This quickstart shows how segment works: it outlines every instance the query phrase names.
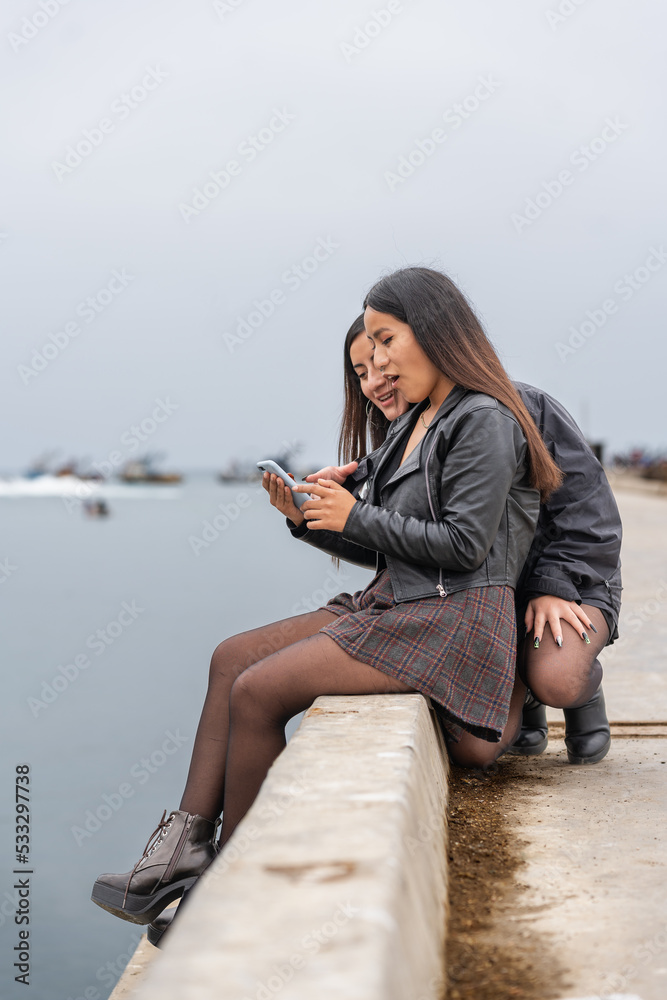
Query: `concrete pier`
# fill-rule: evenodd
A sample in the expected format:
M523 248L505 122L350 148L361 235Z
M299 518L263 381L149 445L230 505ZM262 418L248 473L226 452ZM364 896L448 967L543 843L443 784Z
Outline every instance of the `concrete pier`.
M203 877L164 947L129 994L137 1000L268 1000L279 992L281 1000L339 1000L439 1000L442 994L447 895L446 840L447 762L440 730L429 703L420 695L319 697L266 777L258 798L219 857ZM121 981L113 1000L126 996L129 983Z
M219 857L209 890L204 885L190 913L185 912L163 954L142 944L112 999L163 1000L167 998L257 1000L345 997L361 1000L441 1000L442 989L446 872L446 765L439 733L425 699L418 695L318 699L285 752L274 765L255 805L231 842L239 856ZM512 896L490 906L495 924L485 933L519 952L533 932L544 942L544 990L535 994L571 1000L665 1000L667 989L667 496L654 489L644 490L618 483L617 497L624 523L624 598L620 641L603 652L604 682L613 739L610 754L596 766L569 766L563 742L563 712L549 709L550 744L540 758L503 758L505 815L523 859ZM554 957L563 973L563 989L554 990L548 978Z
M525 864L518 877L524 888L510 917L519 932L526 925L544 934L565 966L570 986L562 997L592 1000L662 1000L667 996L667 643L667 496L656 489L641 490L632 479L626 489L622 480L614 487L624 525L623 564L624 599L620 625L621 639L602 653L607 710L612 724L612 747L607 757L596 766L569 766L563 743L563 713L550 709L550 745L542 757L515 759L513 766L535 780L518 782L511 800L517 838L525 843ZM508 913L502 915L506 934Z

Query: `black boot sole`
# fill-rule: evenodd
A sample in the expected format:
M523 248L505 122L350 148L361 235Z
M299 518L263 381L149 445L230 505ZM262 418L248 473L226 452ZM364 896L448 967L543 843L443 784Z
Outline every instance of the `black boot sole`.
M129 893L123 906L124 891L96 881L91 896L92 901L108 912L124 920L141 925L150 924L171 902L179 897L196 882L198 876L193 876L177 881L150 895L142 895Z
M536 756L541 754L547 749L548 743L548 734L540 743L530 746L521 746L513 745L508 748L506 753L514 755L525 756Z
M161 947L160 942L166 931L155 927L151 922L147 928L147 939L154 947L159 948Z
M611 745L611 735L607 742L598 752L593 755L584 757L575 754L568 748L566 743L567 754L569 763L573 765L578 765L595 764L602 760L608 753Z

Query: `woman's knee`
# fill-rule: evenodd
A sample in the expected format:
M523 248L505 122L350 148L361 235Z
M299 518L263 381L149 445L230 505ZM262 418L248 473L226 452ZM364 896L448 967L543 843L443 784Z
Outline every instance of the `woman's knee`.
M272 694L269 686L259 672L251 670L246 670L238 675L231 686L229 699L230 717L233 722L257 720L268 723L280 720L280 709L279 700Z
M211 659L209 675L209 682L215 683L220 677L229 678L236 678L250 666L273 651L267 642L261 643L253 641L251 631L234 635L222 641L213 652Z
M601 682L602 678L602 668L596 657L580 658L575 664L555 663L542 663L528 670L527 679L528 685L535 698L546 705L555 708L569 708L581 704L590 698Z
M500 752L500 748L498 744L487 743L481 740L469 741L464 739L457 743L451 742L448 746L448 750L453 763L463 768L482 770L488 770L494 767Z

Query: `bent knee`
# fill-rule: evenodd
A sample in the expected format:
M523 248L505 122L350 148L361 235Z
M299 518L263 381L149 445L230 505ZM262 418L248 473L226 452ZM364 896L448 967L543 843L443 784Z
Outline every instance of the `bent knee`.
M581 703L582 698L590 697L591 688L598 687L602 679L602 669L598 660L593 660L589 663L582 664L579 670L573 671L564 670L547 672L537 671L528 681L528 685L535 698L543 704L553 708L564 709Z
M234 681L231 687L229 699L230 715L232 719L259 717L266 720L273 718L276 707L270 700L270 696L265 683L255 671L243 671Z
M211 658L209 674L209 682L213 681L221 675L227 677L237 677L247 668L263 657L267 653L257 652L253 645L248 632L232 636L222 641L215 649Z
M484 746L471 746L452 743L447 748L454 764L464 768L482 770L487 770L494 765L500 753L500 744L488 744L488 749Z

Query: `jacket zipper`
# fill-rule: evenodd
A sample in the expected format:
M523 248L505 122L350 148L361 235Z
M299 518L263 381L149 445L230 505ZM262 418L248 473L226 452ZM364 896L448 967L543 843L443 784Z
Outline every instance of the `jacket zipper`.
M168 882L177 864L181 854L191 826L194 820L194 816L190 816L184 826L171 859L163 876L161 881Z
M434 507L431 498L428 474L429 464L432 453L437 442L437 438L434 437L434 440L425 462L425 476L427 495L429 506L433 521L437 523ZM439 567L439 581L436 588L440 597L443 598L447 596L447 593L442 583L442 567Z

